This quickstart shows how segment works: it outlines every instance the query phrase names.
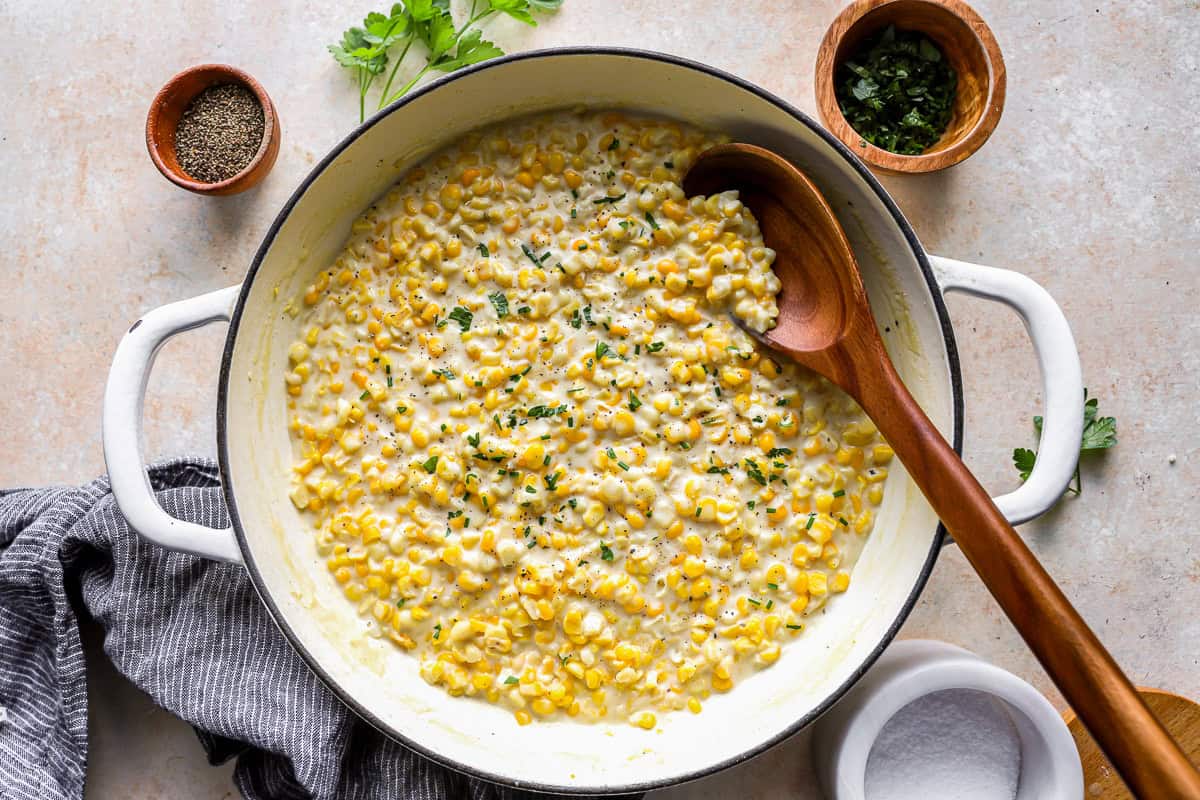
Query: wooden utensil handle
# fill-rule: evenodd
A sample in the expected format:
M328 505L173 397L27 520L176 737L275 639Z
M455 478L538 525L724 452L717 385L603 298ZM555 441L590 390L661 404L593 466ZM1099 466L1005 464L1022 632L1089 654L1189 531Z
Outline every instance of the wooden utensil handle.
M903 463L965 555L1020 634L1135 795L1148 800L1200 800L1200 774L1140 698L1132 684L959 457L909 393L886 357L885 368L868 377L859 371L859 401Z

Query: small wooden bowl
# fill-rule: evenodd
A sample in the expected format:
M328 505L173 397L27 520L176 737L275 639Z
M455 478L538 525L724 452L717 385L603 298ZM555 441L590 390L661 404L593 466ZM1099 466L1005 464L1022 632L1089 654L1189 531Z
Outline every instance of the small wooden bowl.
M214 196L240 193L258 184L272 168L278 155L280 143L280 129L275 107L263 87L253 78L242 70L227 65L205 64L192 67L175 75L159 91L151 104L146 123L146 142L150 157L160 172L173 183L194 193ZM184 172L178 161L175 149L175 131L183 113L198 94L211 86L232 83L240 84L251 91L261 104L264 114L264 135L258 150L248 165L240 172L224 181L208 183L195 180Z
M1003 108L1006 89L1006 71L999 47L989 27L972 8L960 0L857 0L840 13L825 34L818 53L814 82L819 112L826 127L878 172L897 174L934 172L962 162L983 145L998 124ZM866 142L843 118L835 92L836 75L845 60L856 53L860 45L890 24L898 29L920 31L939 47L957 74L957 89L951 118L943 135L931 148L919 155L898 155Z

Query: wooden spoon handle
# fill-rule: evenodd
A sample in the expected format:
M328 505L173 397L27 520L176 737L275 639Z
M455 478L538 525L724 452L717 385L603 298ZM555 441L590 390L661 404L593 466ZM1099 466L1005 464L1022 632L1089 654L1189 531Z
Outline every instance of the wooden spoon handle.
M879 429L1007 616L1135 795L1148 800L1197 800L1200 796L1200 774L1140 698L1132 684L959 457L909 393L886 357L883 369L867 378L860 369L860 403Z

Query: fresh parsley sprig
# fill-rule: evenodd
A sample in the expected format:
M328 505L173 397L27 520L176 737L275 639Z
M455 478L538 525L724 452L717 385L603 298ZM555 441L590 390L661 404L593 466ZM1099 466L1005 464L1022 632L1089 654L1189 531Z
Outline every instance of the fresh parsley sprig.
M503 49L483 38L480 29L471 27L500 12L529 25L538 25L532 12L550 12L558 9L564 0L472 0L467 22L456 28L447 0L405 0L393 4L389 13L371 12L363 20L362 27L354 26L345 31L339 43L327 47L339 64L354 71L360 95L359 107L361 123L365 118L366 98L376 79L387 71L389 60L392 65L379 96L377 108L382 108L410 91L420 79L432 71L450 72L503 54ZM425 64L394 93L392 87L403 62L415 43L421 43L427 50Z
M1080 455L1096 453L1109 449L1118 443L1115 417L1098 417L1098 399L1088 397L1085 388L1084 425L1080 448ZM1036 462L1037 452L1026 448L1018 448L1013 451L1013 462L1020 475L1022 482L1028 480ZM1078 496L1082 490L1080 470L1077 463L1073 484L1067 487L1067 491ZM1041 436L1043 421L1042 416L1034 416L1033 423L1036 433Z
M328 46L328 50L339 64L354 71L360 95L360 123L365 117L365 98L375 79L385 71L391 48L403 41L404 49L396 64L402 60L413 40L412 19L400 2L392 6L391 13L387 15L376 12L369 13L363 21L363 27L351 27L343 33L341 42Z

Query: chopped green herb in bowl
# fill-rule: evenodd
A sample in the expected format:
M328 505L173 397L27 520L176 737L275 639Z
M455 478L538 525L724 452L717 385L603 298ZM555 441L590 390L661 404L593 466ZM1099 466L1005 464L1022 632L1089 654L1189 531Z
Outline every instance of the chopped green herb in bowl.
M919 155L937 142L945 131L951 118L958 77L938 46L922 33L897 29L889 24L880 34L865 41L856 52L839 66L835 79L837 102L847 123L864 139L879 148L902 155Z

